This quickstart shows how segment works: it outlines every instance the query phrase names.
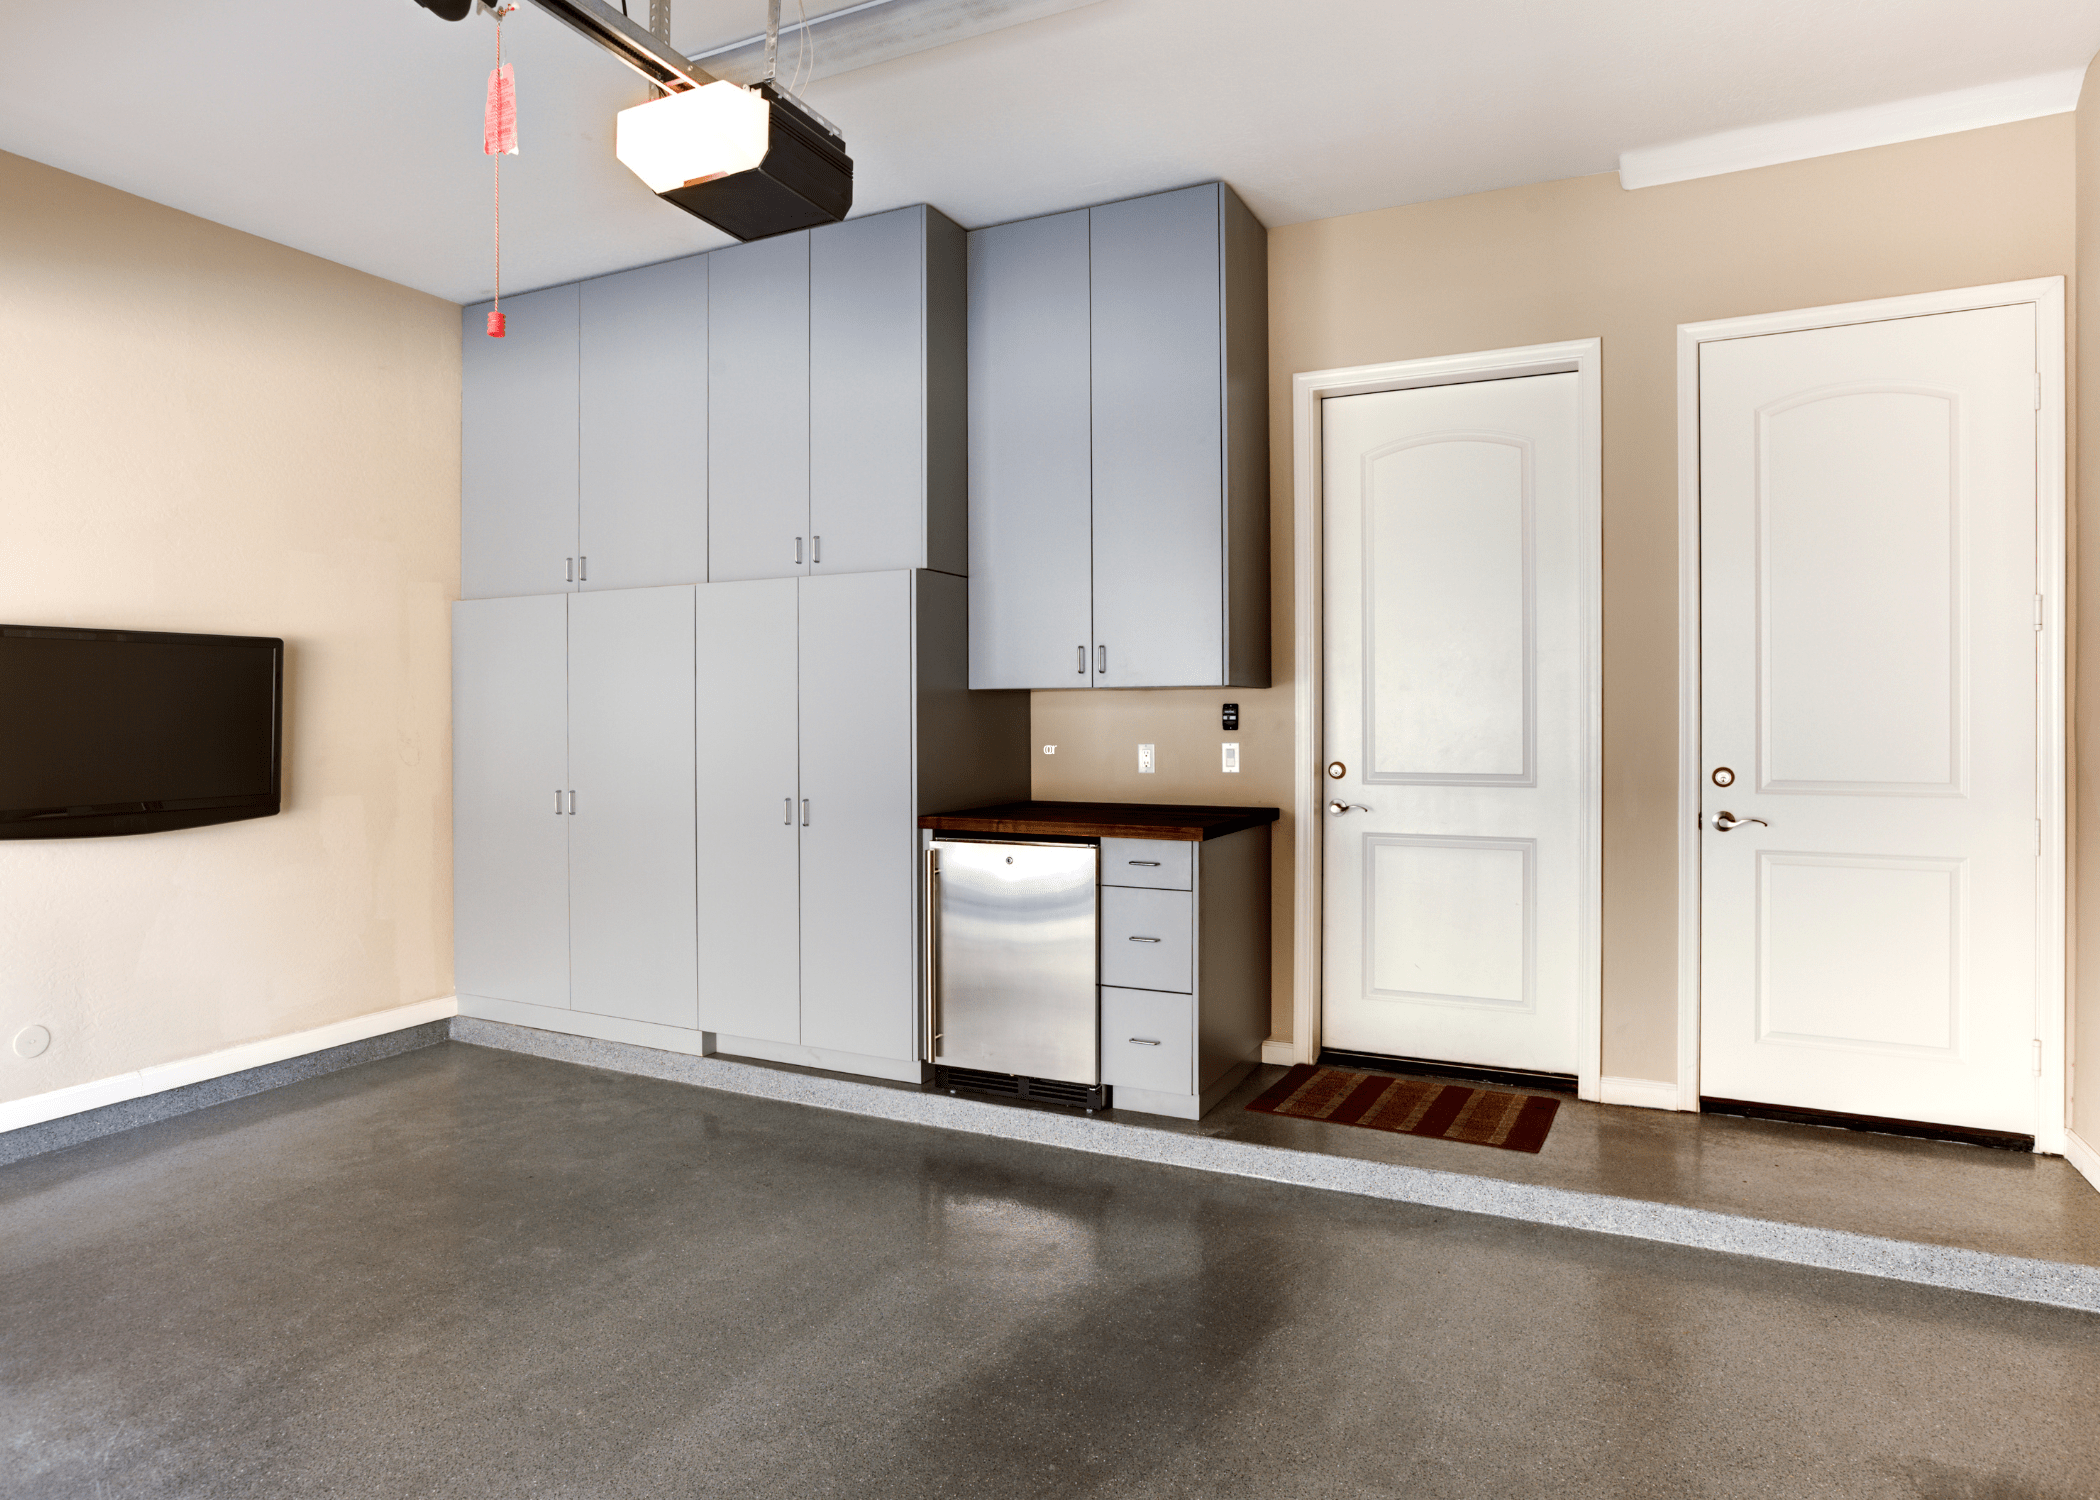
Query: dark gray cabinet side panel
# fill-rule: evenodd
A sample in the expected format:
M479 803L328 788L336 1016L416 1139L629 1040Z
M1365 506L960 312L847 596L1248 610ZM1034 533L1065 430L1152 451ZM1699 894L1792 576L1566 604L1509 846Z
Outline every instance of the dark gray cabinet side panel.
M809 234L809 507L812 575L904 569L925 566L925 504L927 471L926 350L926 210L914 207L813 229Z
M969 566L968 509L967 236L959 225L936 210L926 209L926 394L927 414L926 567L954 574L967 574Z
M707 509L707 256L695 256L583 282L580 315L580 444L579 555L588 560L580 586L587 590L693 583L706 579Z
M916 813L946 812L1028 799L1031 793L1030 698L1025 691L971 691L968 682L969 653L968 620L970 580L931 571L915 574L916 624L917 784Z
M1091 686L1093 656L1089 236L1088 211L1081 210L972 232L968 238L969 533L971 590L971 686L977 688L1055 688Z
M797 685L798 582L792 578L705 585L696 592L696 673L699 876L700 1028L723 1035L791 1044L801 1041Z
M1091 210L1093 378L1092 400L1094 634L1107 659L1097 687L1218 685L1224 681L1221 183L1099 206Z
M567 786L566 610L567 594L457 602L452 607L454 842L453 852L455 985L460 993L554 1007L569 1005L569 887L567 818L561 798Z
M1195 1087L1199 1094L1240 1063L1258 1059L1271 1027L1271 824L1197 844L1197 934L1198 1051Z
M916 1057L917 847L912 798L912 587L909 573L891 572L807 578L800 583L800 696L802 796L808 799L808 825L802 829L802 1045L905 1061Z
M805 231L717 251L709 255L709 578L714 581L792 576L806 572L809 501L809 235ZM795 561L799 542L804 561Z
M692 1029L696 1024L694 733L694 603L692 586L580 593L570 601L570 768L575 800L570 822L571 863L572 1008Z
M1232 686L1267 687L1271 682L1270 569L1270 471L1268 397L1267 231L1231 188L1222 188L1224 218L1225 434L1225 599L1227 682Z
M464 308L462 321L461 582L465 598L545 594L571 588L570 567L577 548L578 392L578 286L571 284L505 299L506 338L486 335L487 302Z

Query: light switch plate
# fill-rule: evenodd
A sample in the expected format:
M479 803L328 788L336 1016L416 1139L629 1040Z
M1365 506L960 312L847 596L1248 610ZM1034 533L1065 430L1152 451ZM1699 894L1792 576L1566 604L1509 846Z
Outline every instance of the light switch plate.
M1222 771L1226 773L1237 773L1240 769L1240 747L1238 742L1223 742L1222 747Z
M1138 745L1138 769L1140 773L1153 773L1155 768L1154 744L1146 743Z

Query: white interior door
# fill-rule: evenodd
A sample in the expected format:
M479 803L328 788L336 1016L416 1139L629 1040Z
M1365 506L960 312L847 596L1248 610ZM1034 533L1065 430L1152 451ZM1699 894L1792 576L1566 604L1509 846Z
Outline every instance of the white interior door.
M1333 1048L1515 1069L1578 1074L1582 999L1594 983L1584 938L1595 856L1586 834L1591 797L1587 601L1595 587L1595 543L1580 477L1579 377L1573 372L1328 398L1322 411L1325 518L1324 1042Z
M2020 1133L2036 1130L2038 794L2037 389L2035 310L2025 304L1706 343L1700 353L1702 626L1702 1096Z

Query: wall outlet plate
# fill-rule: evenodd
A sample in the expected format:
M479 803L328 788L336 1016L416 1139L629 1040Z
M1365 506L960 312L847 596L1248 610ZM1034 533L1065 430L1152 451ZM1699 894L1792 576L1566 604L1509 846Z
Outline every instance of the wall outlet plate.
M1058 746L1052 744L1043 745L1043 753L1046 755L1055 755Z
M1223 742L1222 747L1222 771L1226 773L1238 773L1240 769L1240 747L1238 742Z
M1155 769L1154 745L1149 743L1138 745L1138 769L1140 773L1153 773Z

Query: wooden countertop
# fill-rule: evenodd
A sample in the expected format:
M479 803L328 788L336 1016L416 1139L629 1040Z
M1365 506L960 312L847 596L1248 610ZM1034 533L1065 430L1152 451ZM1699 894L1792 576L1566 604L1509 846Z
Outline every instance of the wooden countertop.
M1109 837L1200 842L1275 822L1281 816L1277 808L1031 801L920 816L921 829L1018 837L1052 836Z

